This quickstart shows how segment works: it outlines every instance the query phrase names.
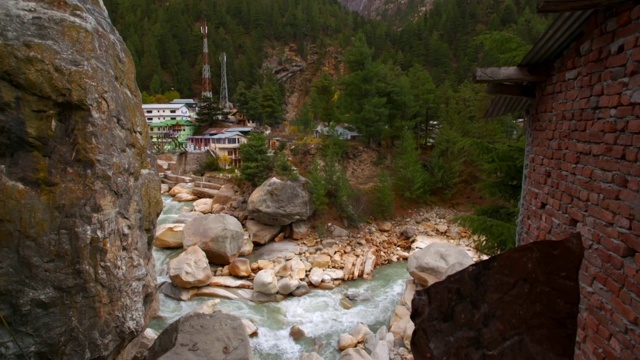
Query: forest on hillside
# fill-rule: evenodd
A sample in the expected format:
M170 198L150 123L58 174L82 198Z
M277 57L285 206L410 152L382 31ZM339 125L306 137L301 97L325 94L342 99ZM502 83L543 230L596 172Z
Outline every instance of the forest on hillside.
M398 201L449 201L461 187L479 186L487 200L474 214L461 220L463 224L493 239L484 250L489 253L503 250L513 242L521 182L524 142L520 128L511 117L484 119L483 114L490 100L481 87L470 83L473 70L479 66L516 65L542 33L550 20L535 13L536 0L436 0L427 13L401 25L366 19L346 9L334 0L104 0L111 18L129 48L135 61L140 89L148 96L174 90L183 97L198 97L202 63L201 23L207 21L215 98L220 77L217 56L224 51L227 56L227 75L231 98L241 111L265 124L276 125L283 120L284 90L264 63L271 51L293 45L302 59L307 58L310 48L321 57L329 48L340 49L343 66L330 72L318 67L315 81L309 85L308 97L296 117L293 128L301 135L307 134L320 122L331 125L346 123L358 130L366 143L395 152L393 168L380 176L380 181L393 183ZM344 203L344 217L357 218L349 204L349 192L338 189L346 182L315 167L309 174L336 187L318 190L334 204ZM325 165L341 155L330 149Z

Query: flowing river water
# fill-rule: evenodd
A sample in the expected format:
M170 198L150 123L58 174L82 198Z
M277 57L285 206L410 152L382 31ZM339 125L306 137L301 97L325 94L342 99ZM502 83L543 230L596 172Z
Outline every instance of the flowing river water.
M328 360L339 358L337 347L339 334L350 333L359 322L367 324L374 333L383 325L387 326L404 289L405 283L410 277L406 269L406 263L397 263L376 269L373 280L368 281L360 280L346 282L343 286L330 291L326 290L313 290L303 297L288 297L284 302L260 304L242 300L222 300L216 309L253 321L259 329L259 335L250 339L255 359L299 359L302 353L314 351ZM211 298L197 297L187 302L179 301L160 294L160 306L159 317L153 320L150 327L159 331ZM183 251L154 248L153 252L156 264L159 283L168 280L166 268L168 261ZM193 203L179 203L172 200L170 196L163 196L164 208L157 224L172 223L183 207L191 207ZM353 307L347 310L340 306L340 301L346 292L359 294L368 299L353 302ZM289 336L290 327L298 325L305 333L307 338L297 342Z

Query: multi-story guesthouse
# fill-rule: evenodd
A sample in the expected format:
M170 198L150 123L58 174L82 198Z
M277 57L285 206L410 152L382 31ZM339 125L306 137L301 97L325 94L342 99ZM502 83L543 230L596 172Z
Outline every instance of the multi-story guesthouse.
M210 128L201 136L191 136L188 138L187 149L190 152L198 152L211 151L219 160L221 165L228 168L232 166L238 168L242 165L239 153L240 145L246 142L248 134L254 129L250 127L237 127L235 128Z
M195 131L196 125L194 121L195 112L192 111L186 103L173 103L171 104L143 104L142 106L145 117L150 128L150 134L155 147L157 151L172 151L186 149L188 137L193 135Z

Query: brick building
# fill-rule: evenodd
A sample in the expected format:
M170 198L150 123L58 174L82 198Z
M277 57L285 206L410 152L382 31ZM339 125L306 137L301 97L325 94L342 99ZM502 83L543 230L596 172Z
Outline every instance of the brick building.
M494 116L519 111L525 113L527 145L518 239L519 244L542 240L562 240L572 233L578 233L582 236L585 253L580 272L580 304L575 352L575 359L640 359L640 49L640 6L637 1L543 0L539 2L539 12L559 12L558 18L517 67L477 69L476 81L489 83L487 91L496 95L487 115Z

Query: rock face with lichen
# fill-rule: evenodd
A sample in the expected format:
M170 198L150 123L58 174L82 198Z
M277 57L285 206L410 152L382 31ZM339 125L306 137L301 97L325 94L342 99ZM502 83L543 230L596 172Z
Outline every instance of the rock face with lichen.
M0 218L0 313L7 322L11 333L0 325L0 358L113 358L126 344L143 330L157 304L153 258L150 249L157 217L162 207L159 191L160 185L150 151L149 137L140 106L140 96L135 80L134 64L122 40L111 24L101 1L60 0L46 1L2 0L0 4L0 191L2 198Z

